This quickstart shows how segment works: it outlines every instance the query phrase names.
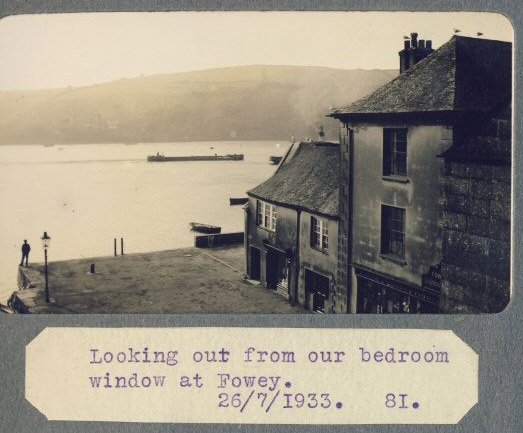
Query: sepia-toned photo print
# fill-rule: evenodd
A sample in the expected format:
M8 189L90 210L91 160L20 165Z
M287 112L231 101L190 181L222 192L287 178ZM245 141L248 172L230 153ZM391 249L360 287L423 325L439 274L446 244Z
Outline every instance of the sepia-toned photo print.
M347 12L172 12L164 13L90 13L11 16L0 20L0 240L0 302L3 313L63 313L437 314L494 313L504 310L510 299L513 30L508 18L496 13Z

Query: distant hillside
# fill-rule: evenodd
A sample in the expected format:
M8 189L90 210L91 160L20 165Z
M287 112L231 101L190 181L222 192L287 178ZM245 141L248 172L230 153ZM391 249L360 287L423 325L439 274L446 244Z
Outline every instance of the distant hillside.
M343 70L315 67L275 66L258 66L254 65L142 77L77 88L25 91L0 92L0 144L33 143L145 142L154 141L196 141L284 139L294 135L300 139L306 136L316 137L319 124L324 124L329 138L337 138L337 122L324 117L331 106L344 105L365 95L395 77L398 71L384 70Z

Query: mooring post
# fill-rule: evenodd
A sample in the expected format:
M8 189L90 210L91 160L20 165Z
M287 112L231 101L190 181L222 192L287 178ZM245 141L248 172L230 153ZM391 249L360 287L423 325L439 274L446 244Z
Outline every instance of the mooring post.
M44 249L45 261L45 300L48 304L50 301L49 289L48 276L48 261L47 248Z
M114 256L117 256L117 240L118 239L114 238Z
M124 242L123 238L120 239L121 243L120 241L121 245L121 254L123 257L124 253Z

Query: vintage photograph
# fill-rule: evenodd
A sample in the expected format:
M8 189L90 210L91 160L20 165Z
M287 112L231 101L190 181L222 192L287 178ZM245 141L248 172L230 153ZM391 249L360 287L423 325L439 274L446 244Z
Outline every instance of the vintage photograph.
M91 13L23 15L0 19L0 215L0 302L3 313L103 313L398 314L476 314L501 312L510 301L513 28L502 14L467 12L171 12L167 13Z

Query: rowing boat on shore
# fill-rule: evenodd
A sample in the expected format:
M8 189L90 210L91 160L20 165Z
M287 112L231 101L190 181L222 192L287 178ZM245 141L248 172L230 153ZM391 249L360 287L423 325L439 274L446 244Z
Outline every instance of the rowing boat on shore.
M190 225L192 230L204 233L213 234L217 234L221 232L221 227L212 225L194 222L192 222L188 225Z

